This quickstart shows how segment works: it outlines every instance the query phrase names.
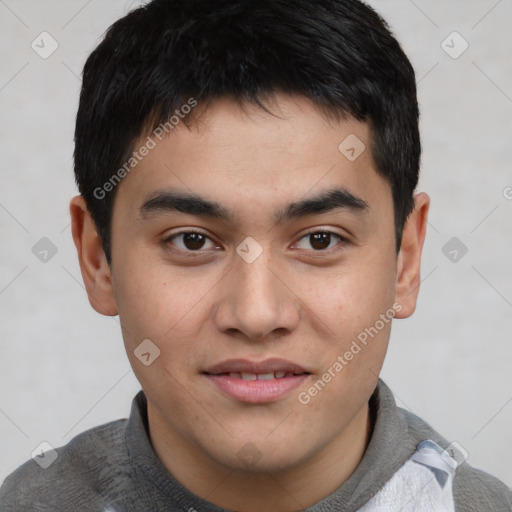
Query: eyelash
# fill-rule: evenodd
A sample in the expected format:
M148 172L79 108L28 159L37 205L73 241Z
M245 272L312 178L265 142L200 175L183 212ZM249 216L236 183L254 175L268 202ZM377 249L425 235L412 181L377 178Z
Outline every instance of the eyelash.
M191 234L196 234L204 236L206 239L211 240L206 234L200 231L192 229L180 231L171 235L163 240L164 245L166 246L172 242L172 240L182 235ZM191 255L204 253L205 251L200 250L194 251L189 250L185 251L179 248L177 249L173 249L175 252L184 253Z
M311 252L318 254L335 252L339 250L349 242L348 239L332 231L327 230L317 229L304 234L294 245L295 245L305 238L315 234L329 234L339 239L338 243L333 248L317 250L311 249ZM163 240L163 244L167 246L173 242L171 241L182 235L193 234L203 235L207 240L214 241L204 233L200 231L192 229L188 229L173 234ZM191 250L171 249L176 252L184 253L188 255L200 254L206 252L200 249L195 251Z

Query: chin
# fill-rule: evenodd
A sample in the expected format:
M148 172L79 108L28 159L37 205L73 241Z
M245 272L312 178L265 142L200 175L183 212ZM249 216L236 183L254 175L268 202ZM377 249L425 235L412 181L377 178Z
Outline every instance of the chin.
M289 446L281 444L275 447L275 443L270 443L262 437L259 441L240 441L229 446L226 446L224 451L212 453L210 445L207 449L211 456L216 462L230 470L237 472L258 473L266 473L275 474L292 470L309 458L305 447L301 444L301 452L298 452L296 443L290 443ZM294 438L290 434L289 439Z

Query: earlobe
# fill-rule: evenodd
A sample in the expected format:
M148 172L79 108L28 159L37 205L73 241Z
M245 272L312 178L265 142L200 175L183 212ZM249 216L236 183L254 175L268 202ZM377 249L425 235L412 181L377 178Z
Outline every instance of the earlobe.
M95 224L87 208L84 198L76 195L70 202L70 210L72 225L72 235L77 251L82 276L87 292L90 304L98 313L109 316L113 316L118 314L112 286L111 273Z
M396 318L406 318L410 316L414 313L418 296L420 283L420 274L421 256L425 238L430 200L428 195L424 193L420 193L415 196L415 206L413 211L407 220L404 228L401 246L397 261L397 275L395 300L402 305L401 311L396 314Z

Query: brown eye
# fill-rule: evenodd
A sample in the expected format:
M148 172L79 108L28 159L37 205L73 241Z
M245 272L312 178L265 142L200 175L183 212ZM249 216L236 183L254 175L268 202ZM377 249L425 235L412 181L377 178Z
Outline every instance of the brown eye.
M310 250L311 248L315 251L324 251L331 248L337 244L330 245L334 242L339 242L344 240L343 237L332 232L324 231L320 231L307 234L298 242L297 247L301 249L305 249Z
M310 239L311 246L316 250L322 250L328 248L330 244L331 240L331 235L328 233L317 233L309 235Z
M202 248L205 242L205 236L201 234L195 233L188 233L183 235L183 243L186 248L192 250L197 250Z
M205 252L199 250L206 249L215 247L215 246L211 239L202 233L191 231L181 232L170 236L166 241L166 243L174 245L180 250L184 252Z

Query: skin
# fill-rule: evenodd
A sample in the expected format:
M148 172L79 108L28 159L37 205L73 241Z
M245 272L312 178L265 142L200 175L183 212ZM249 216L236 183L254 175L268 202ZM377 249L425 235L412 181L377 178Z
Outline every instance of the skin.
M195 494L225 508L247 512L303 510L330 494L349 478L363 457L371 432L368 401L375 388L388 346L391 321L306 405L296 397L317 381L360 334L396 303L401 306L396 318L406 318L414 312L420 281L420 257L425 236L429 199L423 192L415 196L415 209L406 222L400 253L396 255L391 187L377 172L369 149L351 162L337 148L349 134L354 134L370 149L370 126L350 118L331 123L305 98L278 94L272 107L275 117L250 104L241 109L232 99L215 100L188 128L182 123L144 158L117 188L112 225L112 267L108 265L93 222L80 195L71 201L73 235L91 306L104 315L119 315L128 357L148 400L150 437L157 456L173 476ZM311 372L299 388L273 403L243 404L222 394L202 373L207 367L233 357L262 361L271 357L286 358ZM231 209L236 216L231 223L173 211L141 213L141 205L158 191L169 190L198 194ZM369 205L362 213L343 208L276 224L271 214L289 204L334 187L343 187ZM134 356L135 348L147 338L160 348L160 357L147 367ZM246 263L235 250L248 235L254 238L264 251L253 263ZM169 236L193 227L207 236L204 246L193 254L181 235L169 241ZM333 232L328 248L318 248L308 235L323 230ZM237 453L250 442L260 459L250 466Z

